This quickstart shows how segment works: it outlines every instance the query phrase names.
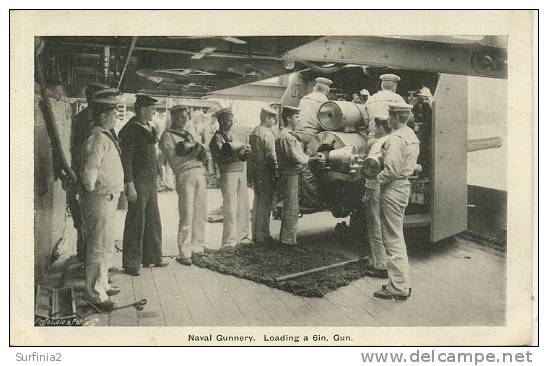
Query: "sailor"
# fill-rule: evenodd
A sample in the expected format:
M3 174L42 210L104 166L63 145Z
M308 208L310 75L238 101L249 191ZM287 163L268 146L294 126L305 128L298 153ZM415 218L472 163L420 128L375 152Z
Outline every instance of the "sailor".
M76 173L80 172L81 164L81 155L82 147L88 137L93 124L91 111L94 93L99 90L108 88L106 85L98 83L90 83L85 90L85 94L87 102L87 107L82 110L73 117L71 125L70 147L71 163L72 170ZM76 247L78 260L82 263L85 263L86 248L85 231L83 224L82 215L77 193L75 189L67 189L67 201L72 218L74 227L77 231L77 238Z
M248 238L250 221L249 212L249 203L247 183L247 174L246 161L249 157L250 151L250 147L245 144L235 142L231 131L234 117L231 108L224 108L216 112L215 116L219 124L219 128L214 135L210 143L210 149L213 159L219 168L220 174L220 182L223 199L223 226L222 247L230 246L234 246L240 243L251 243Z
M298 135L304 146L304 151L307 152L308 145L312 140L315 134L321 131L320 124L317 115L322 104L328 101L327 95L329 94L330 88L332 81L326 78L320 77L316 78L312 93L304 96L300 101L298 107L300 111L299 114L299 118L294 132Z
M144 95L136 95L135 114L120 131L120 136L124 174L125 190L128 201L128 209L125 222L123 241L123 266L128 274L139 277L141 262L145 268L153 264L158 267L165 267L170 263L162 261L162 230L157 195L157 184L158 164L156 154L157 132L149 123L153 118L155 112L157 100Z
M401 80L399 76L392 74L384 74L380 76L381 84L381 90L371 96L368 100L366 104L367 111L370 117L368 137L374 137L375 133L375 118L378 118L388 120L388 103L405 103L405 101L396 91L398 83Z
M120 155L120 150L117 137L111 132L117 120L117 106L119 92L115 89L108 89L109 93L96 93L91 106L91 113L93 124L90 134L82 148L80 178L83 188L83 192L81 196L81 204L87 241L85 290L90 302L102 311L111 312L116 305L108 298L120 292L119 288L109 285L108 278L109 255L114 244L115 224L115 217L119 195L123 188L124 175Z
M360 96L360 104L366 104L370 96L370 94L368 90L366 89L362 89L359 94Z
M278 159L280 172L282 177L283 185L282 189L283 195L283 206L281 222L280 242L285 245L297 245L297 230L299 210L299 176L304 167L312 160L315 159L320 163L326 163L322 158L310 157L304 153L303 144L298 134L294 131L297 124L299 109L294 107L287 106L283 106L282 111L282 119L284 126L281 130L277 142L279 154Z
M387 253L387 266L389 282L373 294L376 298L404 300L410 295L410 281L409 268L406 245L403 233L403 225L405 210L408 204L410 193L410 183L408 179L416 169L419 152L419 141L412 129L406 125L412 114L412 106L405 103L389 103L389 121L392 132L386 140L382 148L383 168L377 176L381 188L380 201L380 213L383 243Z
M251 147L250 157L248 163L248 174L254 190L254 196L252 222L252 238L255 243L261 243L272 241L270 234L270 216L272 209L273 197L275 181L278 177L278 165L275 146L275 138L271 128L277 121L277 112L271 108L263 107L260 113L260 125L256 126L251 133L249 139Z
M430 173L431 157L431 142L432 120L432 111L433 97L429 88L427 87L422 87L417 95L418 101L413 108L413 112L416 121L414 130L421 144L421 149L418 160L423 168L422 175L428 177Z
M386 140L389 136L391 129L387 120L377 119L376 129L374 142L369 150L367 158L364 165L366 172L365 194L363 200L366 206L366 218L368 239L371 251L372 259L364 269L366 275L379 278L388 278L387 267L387 259L386 250L383 244L379 202L380 196L380 186L377 180L376 175L382 165L382 147Z
M196 142L193 136L186 128L188 117L182 104L170 108L172 125L163 135L159 144L162 151L174 173L176 182L176 190L178 194L179 222L177 241L179 252L178 262L184 265L192 265L191 257L193 253L203 253L205 242L205 232L207 220L207 190L205 177L206 173L205 163L208 159L205 147L200 143Z

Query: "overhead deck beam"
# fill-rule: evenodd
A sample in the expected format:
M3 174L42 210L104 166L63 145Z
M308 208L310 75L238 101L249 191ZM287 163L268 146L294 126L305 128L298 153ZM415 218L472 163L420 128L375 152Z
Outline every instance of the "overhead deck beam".
M236 99L249 100L254 100L270 102L276 100L280 100L286 87L287 86L267 85L248 84L216 91L206 96L206 98Z
M476 43L471 44L434 42L387 37L351 36L331 36L316 40L286 52L282 57L287 60L296 61L311 61L325 63L348 63L369 66L381 66L404 69L486 77L507 78L506 55L506 49L486 46ZM489 60L493 61L492 65Z
M207 55L209 57L228 58L247 59L280 60L280 57L245 53L236 53L214 52ZM140 51L149 51L161 53L195 55L201 52L197 51L192 51L174 48L156 47L139 45L134 47L135 50ZM115 48L120 46L115 44L107 44L88 42L63 42L62 46L85 47L98 48L111 47Z

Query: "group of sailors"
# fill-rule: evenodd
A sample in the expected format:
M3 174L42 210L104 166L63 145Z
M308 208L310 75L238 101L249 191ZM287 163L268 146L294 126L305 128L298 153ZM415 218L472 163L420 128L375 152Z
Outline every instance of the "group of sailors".
M111 298L121 290L109 283L108 270L111 265L109 257L114 243L115 217L119 195L124 192L128 202L123 238L123 253L122 266L129 275L140 276L142 267L170 265L163 260L161 223L157 192L158 166L156 148L157 144L174 172L178 197L179 221L177 240L179 250L178 263L191 266L193 254L204 252L207 220L206 166L210 153L219 170L223 205L223 220L222 247L248 243L277 243L281 245L296 245L299 210L299 176L305 167L312 162L322 165L326 163L323 155L307 152L307 146L319 128L317 113L320 105L327 100L331 80L317 77L313 93L303 97L298 107L284 106L279 110L264 106L260 113L260 123L249 135L249 144L236 141L233 135L234 113L228 108L219 109L215 114L219 127L212 138L208 148L196 140L186 127L188 116L185 105L170 107L171 125L160 137L151 124L158 100L145 95L137 95L134 107L135 114L116 135L114 131L120 94L118 90L95 84L89 85L86 92L88 107L74 118L71 142L72 166L80 180L69 195L69 203L79 237L78 256L86 268L86 292L91 302L105 312L116 307ZM368 207L368 232L373 260L365 266L369 275L390 279L373 295L381 298L406 299L410 294L409 269L403 231L403 219L410 192L409 176L413 174L419 152L419 141L407 124L412 115L411 108L394 90L400 77L391 74L381 76L382 91L370 97L369 104L382 100L369 128L369 134L379 140L370 148L370 155L383 162L383 167L377 175L367 177L365 200ZM279 240L274 241L269 230L275 188L284 195ZM248 200L248 181L255 192L251 219ZM281 124L278 135L274 135L271 127L277 123Z
M404 300L411 295L409 268L406 245L403 232L403 222L410 195L410 183L408 178L423 168L417 164L420 150L420 143L413 128L413 109L417 108L409 104L396 92L400 77L393 74L384 74L380 76L381 90L371 96L365 88L354 99L355 103L365 104L369 117L369 123L366 128L368 145L368 160L376 162L376 169L366 163L364 167L365 183L365 194L362 200L366 204L368 241L371 249L371 258L365 264L364 272L371 277L389 279L388 283L375 292L373 296L384 299ZM321 129L317 116L320 106L326 101L332 81L321 77L314 80L316 84L312 93L302 98L300 102L301 116L298 127L294 130L300 138L306 151L306 146ZM425 103L430 95L428 88L423 88L419 94L419 104ZM420 110L426 112L426 107Z

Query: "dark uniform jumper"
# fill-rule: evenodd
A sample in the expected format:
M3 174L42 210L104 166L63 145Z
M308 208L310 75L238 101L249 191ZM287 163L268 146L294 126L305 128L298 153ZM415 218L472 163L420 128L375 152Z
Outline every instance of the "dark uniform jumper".
M70 150L71 158L71 169L78 174L81 168L81 150L85 143L91 129L92 121L91 110L87 107L73 117L71 125ZM77 231L77 256L81 263L85 263L86 252L85 231L81 209L79 200L77 196L76 192L70 191L67 194L67 200L75 228Z
M236 156L223 156L221 149L224 143L235 141L231 133L226 134L219 130L214 135L210 143L210 148L212 156L219 168L221 179L220 181L223 198L223 233L222 246L233 246L237 244L248 237L250 224L247 181L247 171L246 162L242 161Z
M119 135L121 144L123 169L124 169L124 183L133 182L137 193L137 201L128 203L128 210L125 223L123 242L123 267L127 269L139 269L141 262L145 265L162 262L162 229L157 197L157 180L158 166L156 156L156 145L158 141L155 129L150 126L150 130L138 123L134 116L120 131Z

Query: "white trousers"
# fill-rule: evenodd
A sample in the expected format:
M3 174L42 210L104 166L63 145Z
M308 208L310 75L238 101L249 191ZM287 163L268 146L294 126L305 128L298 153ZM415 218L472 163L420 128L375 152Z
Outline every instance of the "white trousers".
M245 168L242 172L228 172L222 173L220 177L221 185L221 190L223 198L223 231L222 246L233 246L237 244L242 240L248 238L250 222L249 209L249 201L247 183L247 176Z
M280 241L285 244L290 244L292 245L297 244L297 232L299 209L299 175L286 175L284 178L284 187L283 196L284 198L281 222Z
M176 189L178 194L179 222L177 241L180 256L191 257L192 253L198 253L203 252L205 244L205 234L207 219L207 189L205 177L205 168L192 168L181 173L176 176Z
M410 284L409 266L406 245L403 232L403 225L406 206L407 208L410 192L410 183L406 180L399 180L391 183L387 186L381 188L381 196L380 207L382 234L383 241L388 257L387 266L389 278L389 290L398 294L408 295Z
M383 242L380 212L380 186L376 186L375 188L367 188L366 196L367 214L366 218L367 222L367 234L373 260L373 266L377 269L387 269L387 259L386 250Z
M109 297L106 293L111 287L108 282L108 269L111 262L110 256L113 251L115 227L115 218L119 195L119 194L102 195L86 194L82 195L82 211L87 235L86 272L85 290L89 300L96 303L106 301Z
M272 174L266 170L264 171L257 172L257 177L253 179L254 196L252 222L252 231L253 241L259 243L264 241L270 238L270 218L273 205L273 187Z

